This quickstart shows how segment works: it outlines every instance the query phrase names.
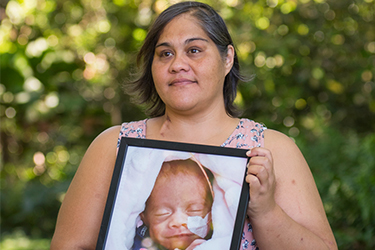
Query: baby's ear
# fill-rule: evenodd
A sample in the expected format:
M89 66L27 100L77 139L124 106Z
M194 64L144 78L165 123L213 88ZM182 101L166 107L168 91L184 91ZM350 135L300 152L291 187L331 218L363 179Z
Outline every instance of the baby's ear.
M142 213L141 211L140 216L141 219L145 225L148 225L148 222L146 217L143 211Z
M208 214L208 223L211 223L212 221L212 215L211 210Z

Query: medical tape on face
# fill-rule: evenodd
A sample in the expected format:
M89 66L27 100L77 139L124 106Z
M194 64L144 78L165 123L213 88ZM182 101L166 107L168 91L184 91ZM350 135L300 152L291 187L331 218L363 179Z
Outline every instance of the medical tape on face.
M204 238L207 236L209 229L208 221L209 215L211 213L209 213L203 218L199 216L189 216L188 219L187 224L187 228L193 233L197 235L202 238Z

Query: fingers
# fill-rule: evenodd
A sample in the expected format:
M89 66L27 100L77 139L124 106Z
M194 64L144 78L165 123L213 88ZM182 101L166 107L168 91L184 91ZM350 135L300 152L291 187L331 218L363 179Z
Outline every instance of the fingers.
M273 158L270 150L264 148L258 147L260 148L254 148L248 151L246 154L250 159L248 165L246 180L249 184L250 188L250 201L247 212L249 216L258 216L272 210L276 203L274 197L275 188L276 184L275 179L273 164Z
M273 181L273 161L271 153L268 149L262 148L253 148L247 152L247 157L251 157L248 164L248 169L247 173L249 177L248 180L250 184L254 185L254 187L256 187L256 183L258 180L260 186L261 185L266 185L270 180ZM257 178L255 179L252 177L250 176L253 176Z
M245 179L248 184L249 184L250 188L250 192L253 193L255 191L260 189L261 185L259 180L257 176L250 174L248 174Z
M268 158L270 160L272 160L272 156L270 150L269 150L265 148L260 147L256 147L247 151L246 154L249 157L260 156Z
M252 182L248 182L253 185L255 188L255 185L266 185L270 176L268 169L264 165L256 164L250 162L249 165L249 167L247 173L249 178L250 179L248 180Z

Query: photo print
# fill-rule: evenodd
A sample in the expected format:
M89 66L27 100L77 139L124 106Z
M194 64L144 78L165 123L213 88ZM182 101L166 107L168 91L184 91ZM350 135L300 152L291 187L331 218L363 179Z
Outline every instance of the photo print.
M246 150L211 146L123 137L121 140L98 240L97 249L155 250L170 249L235 250L239 249L249 196L249 189L245 181L246 167L247 163Z

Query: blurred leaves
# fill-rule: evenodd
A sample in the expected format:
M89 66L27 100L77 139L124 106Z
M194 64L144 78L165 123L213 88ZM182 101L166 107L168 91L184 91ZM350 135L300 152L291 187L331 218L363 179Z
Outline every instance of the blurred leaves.
M339 249L347 249L351 248L358 249L371 249L375 247L374 233L375 217L375 211L371 208L375 207L375 200L373 199L375 192L375 154L375 134L370 135L365 138L359 139L357 135L351 132L344 135L332 129L328 129L325 133L325 139L313 142L309 142L301 138L297 141L303 151L306 158L314 172L314 176L322 198L328 218L338 241Z
M12 250L28 250L33 249L44 250L48 250L50 246L50 241L47 239L30 239L25 235L23 231L19 230L16 231L10 235L5 235L3 238L2 242L0 243L0 247L1 249Z
M324 126L332 126L344 131L352 129L359 133L365 133L374 129L375 120L374 111L374 95L375 53L374 49L375 31L375 22L374 18L375 6L372 1L309 1L250 1L237 6L241 11L227 21L235 38L245 70L256 75L255 81L242 85L240 89L246 110L245 116L259 118L269 126L280 128L291 136L297 136L300 132L305 135L318 136ZM284 124L284 117L291 117L295 123Z
M146 118L141 108L131 104L121 85L135 72L135 56L153 19L173 1L163 0L11 0L0 4L0 52L1 184L2 245L7 240L5 236L18 228L29 237L51 238L58 209L71 179L89 143L105 128L122 122ZM240 85L236 103L244 109L244 116L263 122L269 127L279 130L294 138L301 147L313 171L331 223L341 249L372 249L375 243L370 236L374 234L375 222L371 201L375 193L374 173L375 85L375 2L371 0L262 0L256 1L228 0L208 1L225 18L236 45L244 74L255 79Z

